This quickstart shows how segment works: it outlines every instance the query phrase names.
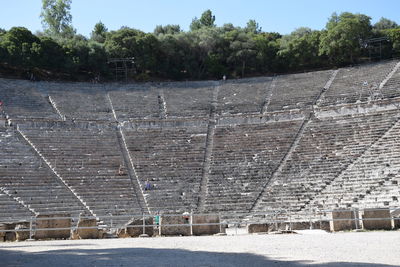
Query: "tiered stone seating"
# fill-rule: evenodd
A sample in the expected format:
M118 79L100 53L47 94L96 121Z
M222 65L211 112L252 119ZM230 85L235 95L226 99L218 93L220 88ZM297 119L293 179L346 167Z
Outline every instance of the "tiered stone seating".
M141 210L131 181L127 174L126 169L122 169L123 173L119 173L120 167L124 165L124 161L120 149L117 138L115 129L105 127L101 129L86 129L74 127L64 127L60 126L51 128L27 128L22 130L42 154L46 158L65 181L97 216L109 225L110 218L104 219L104 216L115 215L124 215L141 214ZM114 219L114 224L123 223L128 221L123 219L117 220Z
M13 129L7 130L0 130L0 187L16 198L37 213L45 214L58 213L65 213L77 216L84 211L84 207L72 193L59 180L32 149Z
M392 177L396 176L400 170L400 141L399 137L400 129L400 124L397 123L393 128L389 130L386 134L357 160L356 163L342 173L313 200L314 204L322 205L325 208L345 208L352 207L373 208L379 206L389 206L392 202L398 204L399 188L397 184L392 184ZM378 189L380 192L379 196L375 195L376 201L371 201L375 197L371 196L367 199L363 199L373 192L377 193ZM394 189L394 195L386 195L386 189L390 194L392 189Z
M316 72L313 72L297 74L283 75L276 77L275 86L272 90L272 93L269 105L266 111L272 111L294 109L309 107L321 92L333 73L333 71L320 71Z
M199 126L197 127L181 127L131 130L126 130L126 138L129 150L133 159L137 173L143 189L147 178L154 187L152 190L146 191L146 198L151 211L176 212L184 212L196 208L200 184L202 176L202 169L204 158L207 128Z
M0 217L10 218L12 207L22 216L38 213L68 212L75 216L89 208L107 224L111 222L107 215L127 215L140 214L144 210L141 192L136 192L137 181L143 189L147 178L153 186L152 190L144 191L146 203L152 212L181 212L198 209L197 203L208 212L236 213L249 211L255 203L254 212L286 208L298 213L316 207L323 209L342 207L377 207L398 206L400 167L398 137L400 126L394 124L399 118L398 110L388 111L396 105L394 97L400 97L400 69L393 68L399 61L386 61L367 65L340 69L328 90L322 91L334 74L333 70L252 79L202 82L94 85L83 83L66 83L34 82L0 79L0 99L6 112L38 150L39 154L11 128L1 118L0 141L0 208L5 210ZM129 178L124 159L125 151L119 144L119 135L111 108L111 102L124 133L137 176ZM64 123L49 102L49 94L62 115L67 115ZM40 153L49 162L61 179L41 160ZM312 114L310 109L317 97L321 96ZM123 225L128 219L113 220L114 224ZM313 116L303 124L304 114ZM384 101L368 102L387 97Z
M163 93L166 104L167 117L204 117L209 115L212 99L214 87L214 84L207 82L200 82L198 83L193 82L189 83L178 83L166 84L160 87Z
M319 105L331 105L347 103L354 103L360 101L366 101L384 97L381 93L378 89L380 84L392 70L397 61L388 61L382 62L340 69L330 88L329 88L320 102Z
M361 206L362 207L381 208L385 207L386 208L389 206L394 207L398 207L400 203L399 204L400 198L400 178L399 173L395 174L390 173L390 174L383 178L383 181L380 181L378 186L374 188L370 188L368 193L368 189L363 199L358 200ZM354 202L352 205L356 206Z
M400 89L399 91L400 85L400 68L398 68L396 72L393 75L387 82L383 87L381 91L385 98L389 98L398 97L400 96ZM397 63L399 62L398 60Z
M119 90L110 90L109 93L111 99L118 119L124 121L122 120L139 119L152 119L160 117L159 103L158 95L159 97L159 91L151 87L145 85L141 86L137 85L138 86L126 87Z
M206 197L205 210L213 212L244 212L249 210L267 180L275 170L293 142L294 138L300 127L302 120L292 121L273 122L262 124L254 124L230 126L217 126L215 131L213 153L208 188L208 193Z
M262 112L262 108L265 103L266 98L270 96L271 84L272 78L259 78L255 79L248 79L233 81L229 80L221 85L218 96L218 114L225 114L258 113Z
M25 220L30 217L35 215L34 214L22 205L6 194L4 194L0 189L0 222L11 222L20 220Z
M58 116L53 109L45 95L42 94L34 88L32 83L26 81L10 80L4 79L0 79L0 99L3 103L3 108L12 119L17 118L57 118Z
M108 100L106 97L106 93L103 87L92 85L86 85L69 83L57 86L57 84L53 84L47 92L56 104L62 115L66 115L66 119L101 120L111 120L113 117L110 105Z
M397 117L395 112L387 112L368 115L363 114L351 116L342 116L311 121L306 127L307 127L297 146L281 171L269 184L268 188L264 193L261 201L255 210L260 211L271 209L287 208L293 211L298 211L302 209L324 188L332 182L348 165L354 161L379 138L392 126ZM325 208L316 199L311 202L320 208Z

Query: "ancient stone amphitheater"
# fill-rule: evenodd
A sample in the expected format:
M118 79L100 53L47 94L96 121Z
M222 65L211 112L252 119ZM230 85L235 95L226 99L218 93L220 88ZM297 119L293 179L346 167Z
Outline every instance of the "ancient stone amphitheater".
M289 209L294 213L312 209L398 207L400 195L400 62L393 60L334 70L237 80L193 82L133 84L108 84L33 82L18 80L0 79L1 123L0 132L0 221L13 221L39 214L64 213L76 216L82 213L95 216L107 224L105 216L150 213L181 213L185 211L208 213L243 213L282 209ZM152 184L151 190L143 190L147 180ZM114 223L125 223L122 219Z

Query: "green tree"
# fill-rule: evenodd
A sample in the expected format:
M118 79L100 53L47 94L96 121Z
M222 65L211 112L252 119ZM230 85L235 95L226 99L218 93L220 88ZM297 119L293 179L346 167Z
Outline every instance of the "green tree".
M135 59L135 66L138 73L157 72L158 60L160 52L160 45L158 39L152 34L147 34L141 31L126 27L124 27L117 31L111 31L107 36L105 43L105 47L108 54L111 57L129 58L134 57Z
M392 45L392 49L393 53L396 57L400 56L400 28L395 28L397 29L388 29L383 31L383 32L389 39Z
M386 18L382 17L378 22L373 25L374 29L378 30L393 29L399 27L399 25L395 22Z
M181 32L180 26L178 25L173 25L169 24L165 26L159 25L158 24L154 30L154 34L156 35L165 34L176 34Z
M3 53L5 57L5 61L15 66L22 66L29 67L37 65L37 58L40 48L40 39L34 35L27 29L23 27L12 27L9 31L2 35L0 41L0 45L3 49Z
M178 36L182 35L183 33L176 35L171 35L169 34L165 35L161 35L158 37L160 44L160 58L161 58L159 66L159 72L162 77L169 78L177 79L178 80L184 78L186 74L183 62L184 60L184 54L183 52L185 49L179 39Z
M256 34L261 33L262 29L259 25L255 20L249 20L246 25L246 29L245 27L246 32L252 33Z
M262 33L254 36L253 38L255 42L256 52L257 66L257 70L259 73L272 72L278 68L278 62L277 53L279 49L279 42L281 35L274 33Z
M93 31L91 33L91 40L101 43L104 43L106 38L106 35L108 31L107 27L100 21L99 22L95 24Z
M107 54L104 45L98 42L94 41L89 41L88 46L89 49L88 54L88 69L92 72L94 72L96 76L100 74L105 75L103 74L107 74L108 69L107 62Z
M134 57L138 56L136 53L137 44L137 40L145 35L145 33L139 30L127 27L123 27L116 31L111 31L107 36L105 43L105 47L108 54L112 57L119 57L123 58Z
M244 77L246 68L250 70L251 64L249 63L255 63L255 57L257 53L256 48L255 41L252 34L247 33L241 30L235 30L228 33L227 37L230 39L230 43L229 47L230 51L230 54L227 61L235 66L236 70L240 70L241 77Z
M72 16L70 13L71 4L71 0L42 0L42 9L41 13L42 23L46 34L58 38L63 37L70 38L76 33L71 24L72 20Z
M215 23L215 17L212 13L212 11L208 9L209 10L204 11L201 16L200 21L201 25L207 27L215 27L214 21Z
M60 43L61 44L66 56L65 67L68 72L74 73L82 71L90 71L89 64L89 50L88 41L86 37L82 35L76 35L72 38L66 39L66 38L61 40Z
M55 41L51 38L44 36L40 38L41 45L40 50L40 56L38 62L39 66L43 68L58 70L63 70L65 66L66 55L62 47Z
M300 28L288 35L281 39L281 47L278 53L281 61L285 62L289 69L296 70L304 70L308 68L315 68L320 67L324 64L319 55L320 37L322 32L318 31L313 31L307 28Z
M226 33L227 32L233 31L237 28L231 23L225 23L221 28L222 32Z
M144 73L158 73L158 62L160 51L160 45L158 39L152 34L146 34L138 38L137 37L135 52L135 64L138 71Z
M354 63L361 54L361 44L372 34L371 30L370 17L360 14L354 14L346 12L338 15L334 13L326 25L326 31L323 31L319 50L319 54L328 56L332 63L339 64Z
M215 17L212 13L212 11L208 9L209 10L204 11L199 20L196 16L192 21L190 26L190 30L193 31L201 29L199 28L208 27L215 27L214 21L215 23Z
M296 39L300 38L309 34L312 32L312 29L307 27L301 27L294 30L294 31L289 34L282 36L282 37L280 41L280 50L284 50L288 48L290 43L292 42Z
M190 30L193 31L199 30L202 26L199 19L196 17L194 18L193 18L191 23L190 26Z
M222 48L223 36L218 28L212 27L205 27L193 34L198 35L194 39L197 44L196 46L198 52L196 61L200 64L197 65L199 66L197 76L199 78L207 77L211 73L214 77L223 75L219 72L223 69L221 65L221 59L220 55L224 54Z

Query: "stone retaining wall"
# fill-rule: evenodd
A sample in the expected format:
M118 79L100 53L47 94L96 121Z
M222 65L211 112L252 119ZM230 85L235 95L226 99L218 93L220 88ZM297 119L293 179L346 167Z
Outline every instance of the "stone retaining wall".
M193 235L211 235L215 234L220 233L220 232L225 233L225 227L221 227L220 225L193 225L192 229L193 233ZM192 218L192 223L194 224L215 223L220 223L220 219L218 215L193 215Z
M36 216L37 220L36 221L36 229L60 228L70 228L71 226L71 218L60 219L63 217L70 217L70 215L64 214L52 214L50 215L40 215ZM35 239L65 239L70 237L70 229L64 230L37 230L35 233ZM53 218L61 218L59 219L51 219Z
M127 223L126 228L123 232L124 233L131 237L138 237L143 234L143 219L141 218L137 218L139 219L134 219L130 220L128 224ZM154 235L154 227L152 226L145 226L145 235L146 233L150 237ZM153 225L153 218L151 217L147 217L149 218L145 218L145 225Z
M160 231L161 235L168 236L190 236L191 234L189 223L189 217L185 218L182 216L174 216L163 215L160 219L161 230ZM167 224L172 224L177 225L179 226L163 226Z
M389 209L367 209L363 211L362 218L363 228L367 230L391 230L392 228L392 221Z
M73 232L73 239L96 239L101 237L100 233L98 228L88 229L82 229L79 227L97 227L97 221L96 219L80 218L78 222L78 226L77 230Z
M330 224L331 231L339 231L356 229L356 223L355 218L358 218L358 212L354 212L353 210L338 210L336 211L332 211L332 220Z
M269 224L265 223L266 224L251 224L247 225L247 231L249 234L258 233L267 233L269 229Z

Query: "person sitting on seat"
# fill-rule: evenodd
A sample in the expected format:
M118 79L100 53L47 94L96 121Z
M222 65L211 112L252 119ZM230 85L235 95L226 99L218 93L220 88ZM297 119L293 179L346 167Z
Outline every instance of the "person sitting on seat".
M124 174L123 170L123 166L121 165L119 166L118 175L121 176Z
M151 184L148 179L147 179L145 183L145 189L144 187L145 191L150 190L151 190Z

